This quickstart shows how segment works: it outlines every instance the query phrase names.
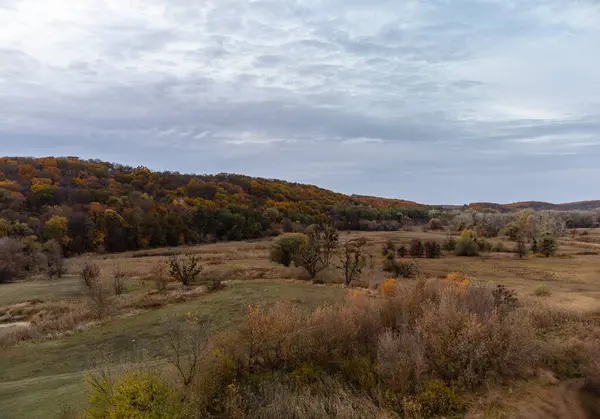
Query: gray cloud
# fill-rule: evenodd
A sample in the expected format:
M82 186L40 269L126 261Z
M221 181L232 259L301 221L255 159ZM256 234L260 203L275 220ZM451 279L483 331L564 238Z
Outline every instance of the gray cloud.
M192 4L183 0L138 0L133 2L80 0L75 8L60 0L0 0L0 141L4 154L77 154L158 168L202 173L228 171L314 183L348 193L378 194L435 203L460 203L478 200L508 201L534 199L561 201L598 198L592 185L600 152L600 79L597 46L600 41L600 6L593 1L539 0L374 1L341 1L209 0Z

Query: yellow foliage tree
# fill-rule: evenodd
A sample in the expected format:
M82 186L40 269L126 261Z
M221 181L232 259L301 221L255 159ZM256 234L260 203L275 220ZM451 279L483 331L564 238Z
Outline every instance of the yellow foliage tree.
M37 194L53 189L53 183L51 179L45 178L33 178L32 180L31 191Z
M46 240L56 240L63 248L67 246L71 241L71 239L68 235L68 221L66 217L59 216L55 215L47 221L44 226L43 235Z

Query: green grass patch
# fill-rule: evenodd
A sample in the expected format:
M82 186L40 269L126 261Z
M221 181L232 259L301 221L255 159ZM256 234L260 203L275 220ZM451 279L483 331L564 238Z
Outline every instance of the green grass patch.
M71 277L67 277L59 279L53 280L40 279L4 284L0 285L0 307L34 299L51 300L62 298L67 298L78 297L84 294L86 291L82 282L79 278Z

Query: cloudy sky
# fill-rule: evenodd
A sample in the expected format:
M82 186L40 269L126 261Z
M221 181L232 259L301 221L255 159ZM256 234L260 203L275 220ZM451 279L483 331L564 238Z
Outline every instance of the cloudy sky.
M0 0L0 155L78 155L165 170L202 173L231 172L310 183L343 192L403 198L429 203L506 202L521 200L569 201L600 198L600 3L596 0L151 0Z

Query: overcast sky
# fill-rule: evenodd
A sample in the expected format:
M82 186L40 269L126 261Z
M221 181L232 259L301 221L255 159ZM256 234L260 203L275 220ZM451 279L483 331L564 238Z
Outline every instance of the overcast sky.
M310 183L342 192L402 198L428 203L509 202L520 200L570 201L600 198L600 3L596 0L255 0L0 0L0 155L76 155L165 170L202 173L230 172Z

